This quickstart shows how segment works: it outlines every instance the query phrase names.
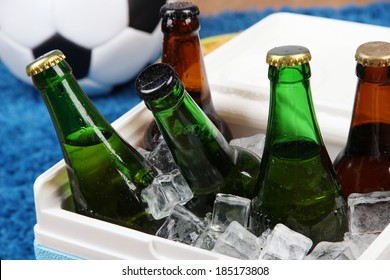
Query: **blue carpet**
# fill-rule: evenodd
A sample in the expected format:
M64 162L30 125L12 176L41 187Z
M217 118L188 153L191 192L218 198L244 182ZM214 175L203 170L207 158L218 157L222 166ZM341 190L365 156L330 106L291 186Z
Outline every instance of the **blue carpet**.
M36 223L33 194L33 183L38 176L62 158L60 147L49 115L42 99L35 89L17 80L0 61L0 132L1 138L0 149L0 259L34 259L33 244L34 240L33 227ZM302 9L285 7L278 11L297 13L353 21L390 27L390 3L388 1L364 6L349 6L338 9L332 8L314 8ZM219 34L242 31L276 10L267 9L262 11L226 12L218 15L201 18L201 38ZM130 82L108 95L92 98L93 102L109 121L113 121L130 109L140 101L134 92L134 83Z

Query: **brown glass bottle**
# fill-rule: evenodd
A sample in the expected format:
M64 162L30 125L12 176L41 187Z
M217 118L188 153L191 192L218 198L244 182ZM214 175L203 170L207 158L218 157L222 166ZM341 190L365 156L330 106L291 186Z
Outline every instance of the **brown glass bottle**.
M163 5L160 10L160 16L162 20L161 28L164 35L162 50L162 62L168 64L174 68L178 75L178 77L183 83L187 91L197 104L206 114L221 132L228 142L233 137L228 126L215 110L212 100L209 85L207 78L199 36L200 24L198 16L199 14L199 8L194 4L190 2L174 2ZM150 150L158 143L160 133L154 120L148 128L144 137L144 148Z
M341 185L344 197L346 198L352 193L366 193L376 191L390 191L390 43L384 42L369 42L359 46L356 52L356 74L358 78L355 100L348 139L345 147L339 154L334 162L335 169Z

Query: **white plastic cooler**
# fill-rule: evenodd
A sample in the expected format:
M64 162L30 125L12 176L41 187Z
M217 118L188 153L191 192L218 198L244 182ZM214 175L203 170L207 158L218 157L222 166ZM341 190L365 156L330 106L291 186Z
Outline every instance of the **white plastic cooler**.
M258 133L265 132L268 114L269 86L265 57L268 50L278 45L294 44L308 47L313 57L311 62L312 74L311 82L313 99L319 124L329 153L333 159L344 145L348 132L356 85L354 53L361 43L376 40L388 41L390 37L390 28L355 23L286 13L276 13L265 18L206 57L207 72L216 108L230 125L235 137L248 136ZM228 259L229 257L157 237L91 218L76 214L69 210L70 195L64 162L62 160L37 178L34 187L37 223L34 228L36 255L38 259L219 259ZM131 145L139 145L145 128L153 117L143 104L139 104L112 124ZM363 254L360 259L390 259L390 225L385 230Z

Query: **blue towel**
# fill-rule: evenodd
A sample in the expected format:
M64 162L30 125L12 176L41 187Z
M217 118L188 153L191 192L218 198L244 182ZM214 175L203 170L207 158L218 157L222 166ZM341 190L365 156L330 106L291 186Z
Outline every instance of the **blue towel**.
M81 258L60 252L47 247L40 244L34 241L33 245L34 247L35 256L37 260L81 260Z
M33 183L38 176L62 158L62 154L55 131L48 112L40 95L35 89L17 80L0 61L0 132L1 136L0 149L0 253L1 259L35 259L34 246L40 257L47 258L54 258L58 252L53 252L49 249L34 243L33 227L36 222L33 194ZM285 7L278 11L297 13L379 25L390 27L390 3L388 1L364 6L349 6L338 9L332 8L312 8L302 9ZM241 12L225 12L215 16L201 17L201 37L206 37L214 35L241 31L254 24L266 16L277 11L272 9L258 11L252 10ZM134 91L134 80L104 96L95 97L91 100L107 119L112 122L140 102Z

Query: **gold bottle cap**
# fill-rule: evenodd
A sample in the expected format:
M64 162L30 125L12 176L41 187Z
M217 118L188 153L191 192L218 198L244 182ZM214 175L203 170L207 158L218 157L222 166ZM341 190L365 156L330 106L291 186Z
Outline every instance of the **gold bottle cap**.
M355 56L356 62L364 66L375 67L385 67L390 66L390 43L386 42L378 41L368 42L363 44L358 47Z
M31 63L26 67L26 72L27 76L31 76L36 75L56 65L60 62L65 59L65 55L59 50L53 50L41 56Z
M306 47L294 45L289 45L285 46L276 47L268 51L266 58L267 63L272 66L292 66L299 65L307 63L311 60L311 56L310 52Z

